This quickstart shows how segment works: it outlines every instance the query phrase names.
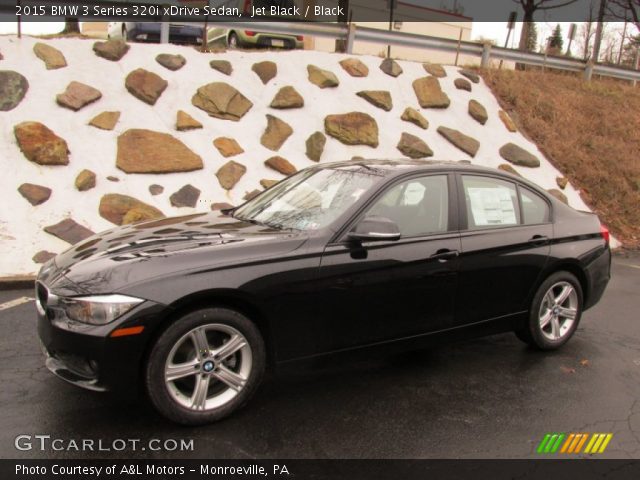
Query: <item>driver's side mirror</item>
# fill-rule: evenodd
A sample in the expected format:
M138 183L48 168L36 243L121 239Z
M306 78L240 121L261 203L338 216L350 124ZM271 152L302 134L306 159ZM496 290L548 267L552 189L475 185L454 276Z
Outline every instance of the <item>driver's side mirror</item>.
M348 235L350 239L361 242L364 241L395 241L400 239L401 233L397 224L392 220L385 217L377 216L369 216L362 219Z

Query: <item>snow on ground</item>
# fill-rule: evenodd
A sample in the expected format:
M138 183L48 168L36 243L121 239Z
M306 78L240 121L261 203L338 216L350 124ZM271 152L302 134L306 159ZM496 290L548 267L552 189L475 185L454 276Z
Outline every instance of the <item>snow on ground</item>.
M68 248L68 244L44 232L42 228L69 217L97 232L114 226L98 215L99 200L105 192L127 194L155 206L168 215L208 211L212 202L240 203L246 192L260 188L259 179L281 179L281 175L263 165L264 160L276 154L260 145L260 137L266 125L266 114L271 113L291 124L294 132L277 154L287 158L299 169L315 164L305 156L305 139L315 131L324 131L324 116L362 110L377 119L380 131L380 146L376 149L365 146L347 146L328 136L322 162L349 159L356 155L368 158L397 158L401 156L396 146L402 132L412 133L425 140L435 153L433 159L461 160L470 158L439 135L435 129L441 125L457 129L481 141L481 148L472 163L493 167L506 162L498 155L498 149L507 142L513 142L537 155L543 164L537 169L515 168L545 189L557 188L555 178L561 175L534 145L519 133L509 133L498 117L499 104L484 83L473 85L473 92L457 90L452 82L459 76L455 67L447 67L448 76L439 81L453 103L445 110L427 109L420 110L430 123L427 131L399 119L406 106L419 107L411 84L415 79L426 75L420 63L398 61L404 71L396 80L379 70L380 58L372 56L359 57L370 69L369 77L355 78L347 74L338 63L345 55L307 51L276 52L268 51L233 51L221 54L203 54L189 47L135 44L119 63L96 57L92 50L93 41L74 39L46 40L65 54L69 67L49 72L33 52L34 38L0 37L1 69L18 71L28 79L30 88L23 102L11 112L0 112L0 187L5 199L0 204L0 276L36 273L39 267L30 259L37 251L46 250L58 253ZM130 128L145 128L172 134L203 158L205 169L194 172L171 174L126 174L115 167L117 136ZM12 127L21 121L40 121L66 140L71 152L69 166L48 167L29 162L18 149ZM191 98L199 86L214 81L224 81L234 86L255 104L240 122L214 119L191 104ZM248 171L231 192L222 190L214 174L226 161L211 144L219 136L234 137L246 152L232 159L247 166ZM156 73L170 83L154 107L141 102L126 91L123 80L129 72L140 67ZM59 107L54 99L73 79L100 89L103 98L77 112ZM276 92L284 85L293 85L305 99L304 109L276 110L267 107ZM307 64L330 70L338 76L341 85L335 89L321 89L307 81ZM168 197L186 184L191 184L202 191L197 208L173 208ZM18 193L17 187L25 182L47 186L54 191L46 203L33 207ZM391 112L384 112L354 94L361 90L389 90L395 106ZM87 125L98 112L120 110L122 114L114 131L103 131ZM265 86L251 69L252 63L269 59L277 63L278 75ZM185 67L173 73L155 62L157 53L179 53L187 59ZM184 110L205 125L203 129L185 132L175 131L176 111ZM86 167L97 174L97 187L86 192L78 192L73 185L76 175ZM489 113L489 119L483 127L467 114L468 102L472 98L483 104ZM213 58L230 60L234 70L230 77L211 69L208 62ZM587 209L575 189L569 185L564 192L575 209ZM165 186L164 194L152 197L147 188L155 183ZM105 178L110 175L119 177L120 182L114 183Z

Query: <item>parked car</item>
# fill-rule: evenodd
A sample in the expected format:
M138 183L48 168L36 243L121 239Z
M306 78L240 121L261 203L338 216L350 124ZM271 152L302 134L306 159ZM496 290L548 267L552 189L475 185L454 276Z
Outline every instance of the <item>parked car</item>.
M108 26L108 32L107 34L109 39L122 39L130 41L149 43L159 43L161 38L161 23L157 22L110 22ZM197 45L201 45L204 38L204 26L174 23L170 23L169 30L169 42L174 44Z
M573 336L584 311L599 301L610 278L609 233L594 214L574 210L527 180L495 170L458 162L360 161L323 164L300 171L240 206L221 213L212 212L126 225L95 235L44 264L36 283L37 323L49 370L67 381L90 390L130 390L142 384L155 407L169 419L185 424L200 424L221 419L246 403L256 390L267 367L274 368L293 361L349 351L368 352L375 348L409 349L457 339L511 331L528 344L543 350L558 349Z
M208 32L208 44L214 43L223 44L233 49L240 48L271 48L294 49L300 49L304 48L304 37L301 35L293 35L272 33L260 32L255 30L229 29L211 27Z

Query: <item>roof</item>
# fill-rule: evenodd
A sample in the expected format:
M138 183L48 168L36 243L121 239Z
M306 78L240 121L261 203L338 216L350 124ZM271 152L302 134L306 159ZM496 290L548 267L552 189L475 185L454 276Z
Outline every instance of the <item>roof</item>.
M353 159L346 161L323 163L314 168L346 168L355 166L368 167L374 168L386 176L392 173L403 173L409 171L441 170L443 166L448 169L473 171L496 172L505 173L495 169L472 164L467 160L416 160L404 158L402 159Z

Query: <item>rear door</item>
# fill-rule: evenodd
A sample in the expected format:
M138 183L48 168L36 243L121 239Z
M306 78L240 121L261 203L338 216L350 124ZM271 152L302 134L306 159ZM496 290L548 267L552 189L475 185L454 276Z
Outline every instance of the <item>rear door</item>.
M461 228L460 282L455 318L455 325L463 325L512 315L528 310L528 299L548 259L553 231L549 204L547 200L532 190L501 177L471 174L457 174Z

